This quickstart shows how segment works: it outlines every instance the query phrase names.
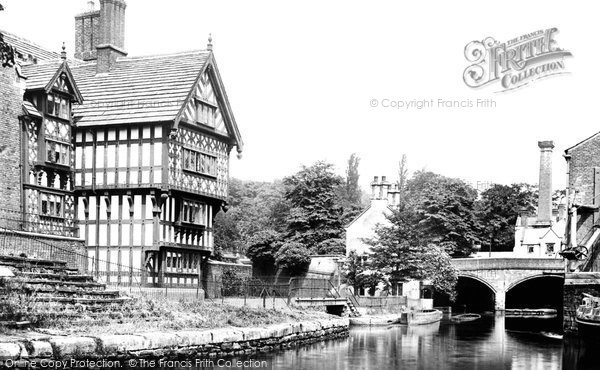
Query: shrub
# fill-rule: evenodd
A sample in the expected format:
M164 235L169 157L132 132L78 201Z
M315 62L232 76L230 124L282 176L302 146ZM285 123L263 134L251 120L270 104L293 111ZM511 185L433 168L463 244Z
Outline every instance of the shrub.
M275 262L278 267L287 271L293 275L297 274L308 268L310 261L310 253L306 247L302 243L296 242L287 242L280 247L275 256Z

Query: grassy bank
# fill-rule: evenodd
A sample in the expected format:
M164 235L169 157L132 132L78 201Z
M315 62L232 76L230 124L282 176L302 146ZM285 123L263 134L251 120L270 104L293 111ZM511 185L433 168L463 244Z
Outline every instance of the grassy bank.
M295 310L291 309L279 310L233 306L216 302L183 302L158 298L148 299L141 298L125 304L116 309L99 313L89 313L85 311L76 312L77 316L67 317L46 316L38 312L35 327L28 330L53 334L130 334L151 331L172 331L184 329L205 329L225 327L258 327L280 323L311 320L330 317L326 313L312 310ZM2 329L2 335L18 335L26 330L16 330Z

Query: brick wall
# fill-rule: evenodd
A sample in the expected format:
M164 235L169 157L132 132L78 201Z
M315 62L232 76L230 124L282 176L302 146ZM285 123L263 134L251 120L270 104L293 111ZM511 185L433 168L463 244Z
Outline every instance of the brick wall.
M17 75L14 68L4 68L0 67L0 94L1 98L0 107L0 163L2 163L2 169L0 172L0 191L2 203L0 206L0 217L2 217L1 208L20 211L22 206L21 195L21 150L20 139L21 131L18 116L22 114L22 105L23 91L19 82L17 82Z
M600 134L591 138L572 149L567 152L571 157L569 167L569 189L576 192L575 201L578 204L591 205L598 204L600 199L594 200L595 188L595 172L594 168L600 168ZM576 237L579 244L586 237L592 228L594 223L594 216L592 211L581 209L578 212L577 231ZM595 263L592 270L597 271L600 266Z

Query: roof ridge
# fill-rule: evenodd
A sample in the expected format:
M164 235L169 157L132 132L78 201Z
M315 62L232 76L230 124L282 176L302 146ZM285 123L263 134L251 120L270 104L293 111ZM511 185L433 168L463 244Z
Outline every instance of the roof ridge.
M177 52L162 54L154 54L138 56L133 56L121 57L117 58L117 61L124 61L152 59L164 58L165 57L182 55L201 54L207 54L212 52L206 49L195 49L197 50L192 50Z

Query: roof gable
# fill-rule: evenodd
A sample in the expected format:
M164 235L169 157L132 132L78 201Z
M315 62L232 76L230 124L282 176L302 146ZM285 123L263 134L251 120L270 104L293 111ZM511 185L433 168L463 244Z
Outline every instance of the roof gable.
M174 128L177 128L180 121L195 122L196 100L217 106L214 128L215 132L222 135L228 136L237 147L238 153L241 153L243 148L243 142L224 88L213 54L211 53L204 67L200 72L192 88L187 95L185 102L175 119L175 124Z
M83 101L83 97L80 92L72 72L66 60L59 60L38 64L34 64L23 66L23 72L27 78L26 83L27 90L35 90L42 89L48 93L54 88L60 91L64 91L73 95L80 105ZM63 81L61 77L64 74L65 78Z

